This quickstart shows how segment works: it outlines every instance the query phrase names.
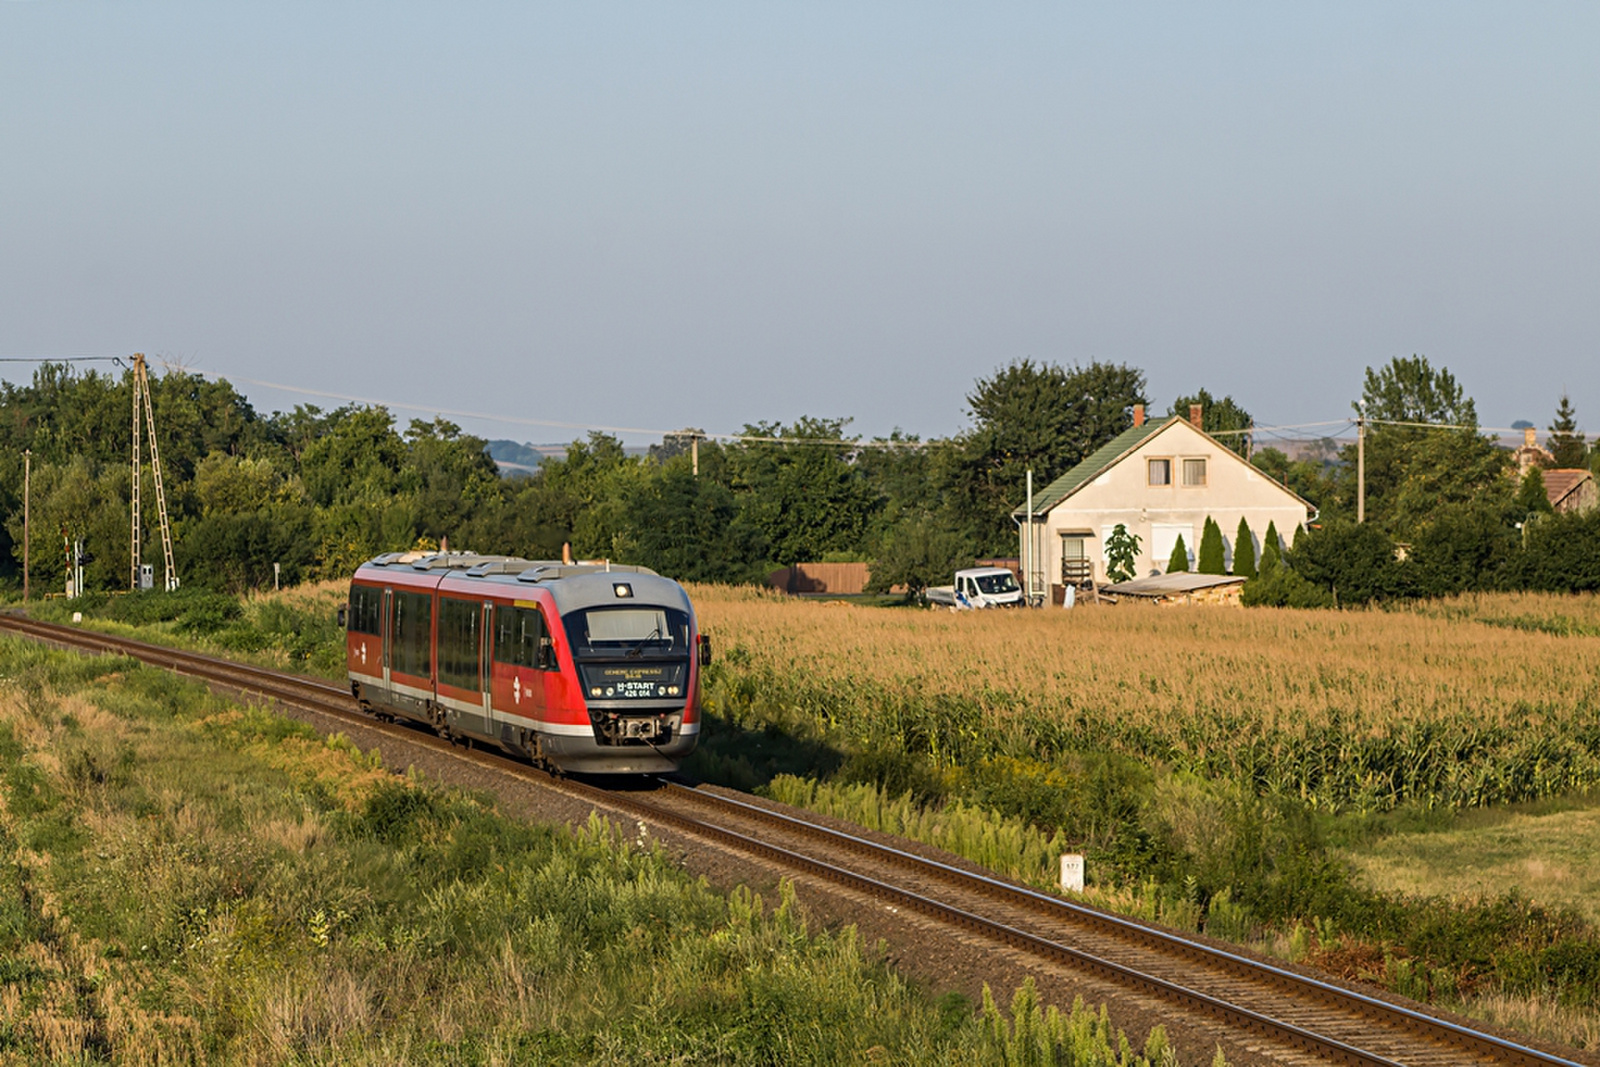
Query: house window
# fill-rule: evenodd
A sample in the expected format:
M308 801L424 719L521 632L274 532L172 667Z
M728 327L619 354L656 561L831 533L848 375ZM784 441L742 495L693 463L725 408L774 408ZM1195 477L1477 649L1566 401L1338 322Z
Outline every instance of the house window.
M1167 486L1172 484L1172 461L1168 459L1148 459L1147 464L1147 484L1151 486Z
M1206 458L1189 458L1182 461L1182 484L1186 487L1203 487L1207 484L1206 479Z

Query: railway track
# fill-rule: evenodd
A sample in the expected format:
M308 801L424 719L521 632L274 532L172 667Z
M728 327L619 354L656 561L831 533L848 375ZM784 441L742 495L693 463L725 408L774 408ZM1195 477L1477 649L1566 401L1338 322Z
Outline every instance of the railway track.
M1485 1064L1579 1067L1581 1062L1403 1004L994 877L820 824L795 811L660 778L646 791L609 790L573 780L553 780L538 770L489 752L463 751L431 733L375 720L359 709L344 686L7 613L0 615L0 629L84 652L125 655L229 689L299 706L393 736L407 744L441 749L523 779L795 871L1007 948L1041 965L1072 972L1163 1002L1176 1013L1201 1017L1247 1037L1241 1042L1259 1053L1289 1062L1421 1067Z

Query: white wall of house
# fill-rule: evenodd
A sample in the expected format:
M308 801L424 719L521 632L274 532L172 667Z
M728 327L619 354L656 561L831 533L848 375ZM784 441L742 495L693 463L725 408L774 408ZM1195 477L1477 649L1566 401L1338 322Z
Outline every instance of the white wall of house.
M1174 421L1142 442L1134 451L1066 498L1033 526L1038 564L1034 569L1052 586L1061 583L1062 556L1077 549L1077 538L1094 566L1095 579L1106 582L1105 543L1119 522L1140 539L1135 578L1164 573L1178 533L1182 534L1193 570L1206 517L1214 518L1222 530L1230 570L1239 518L1248 520L1258 560L1268 525L1273 522L1285 543L1290 545L1309 518L1305 503L1187 422Z

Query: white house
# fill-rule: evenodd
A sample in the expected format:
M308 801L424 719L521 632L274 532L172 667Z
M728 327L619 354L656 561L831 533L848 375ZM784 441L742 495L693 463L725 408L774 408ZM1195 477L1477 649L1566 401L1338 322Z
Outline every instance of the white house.
M1034 495L1031 523L1024 503L1013 514L1019 525L1022 556L1036 594L1091 580L1107 582L1105 545L1118 523L1140 539L1134 577L1162 574L1181 534L1194 567L1206 518L1213 518L1222 530L1230 570L1239 518L1247 520L1258 559L1268 526L1272 523L1287 546L1316 513L1315 508L1198 428L1199 411L1192 408L1190 421L1176 416L1160 421L1146 421L1142 406L1136 407L1133 426Z

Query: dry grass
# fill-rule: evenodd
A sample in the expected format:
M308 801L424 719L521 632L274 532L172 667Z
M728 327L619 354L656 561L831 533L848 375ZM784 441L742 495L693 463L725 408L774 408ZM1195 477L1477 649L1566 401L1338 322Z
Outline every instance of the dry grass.
M962 613L857 607L842 603L793 600L716 587L694 589L696 609L724 650L739 649L757 663L843 685L857 682L974 698L999 711L1021 699L1040 706L1172 726L1197 714L1221 711L1270 728L1337 722L1350 731L1376 730L1400 720L1433 721L1467 715L1483 723L1519 724L1529 715L1565 719L1600 708L1600 643L1484 624L1476 619L1572 618L1600 627L1600 599L1527 594L1466 598L1407 612L1336 612L1190 606L1180 609L1127 605L1056 611Z
M1218 607L1083 606L1071 611L955 612L855 606L704 587L694 590L697 609L723 655L725 676L832 722L869 719L877 708L922 708L924 724L961 721L968 731L994 730L1019 717L1052 724L1067 748L1115 750L1215 777L1230 777L1332 809L1382 810L1406 802L1469 807L1559 794L1600 784L1600 640L1600 600L1592 596L1473 596L1395 611L1307 611Z

